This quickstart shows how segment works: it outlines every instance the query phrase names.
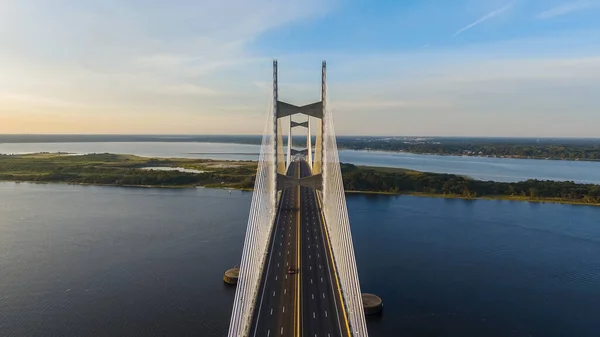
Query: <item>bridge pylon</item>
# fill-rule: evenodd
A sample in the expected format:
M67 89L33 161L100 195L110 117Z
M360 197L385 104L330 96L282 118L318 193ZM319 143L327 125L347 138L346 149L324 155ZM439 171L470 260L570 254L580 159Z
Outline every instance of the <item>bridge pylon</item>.
M233 337L250 336L253 315L256 311L261 289L261 283L278 213L281 207L279 203L283 191L300 186L315 190L316 207L320 209L326 244L329 248L330 261L333 271L332 286L339 295L342 315L345 323L344 335L367 337L367 331L344 191L332 114L328 107L326 72L326 61L322 62L321 100L301 106L295 105L279 100L278 85L278 64L276 59L273 63L273 98L271 108L267 115L265 130L263 134L255 183L236 292L228 336ZM295 154L302 156L308 164L310 174L300 177L287 175ZM306 148L300 149L293 148L293 130L299 127L307 128ZM316 125L314 147L312 140L312 125ZM287 134L287 150L284 145L284 130ZM298 115L302 116L302 120L295 119Z

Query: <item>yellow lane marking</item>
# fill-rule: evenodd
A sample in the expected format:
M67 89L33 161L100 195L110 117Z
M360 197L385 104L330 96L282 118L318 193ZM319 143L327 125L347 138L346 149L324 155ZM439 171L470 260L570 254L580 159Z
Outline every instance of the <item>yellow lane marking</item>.
M334 261L334 257L329 239L326 222L322 211L320 212L319 212L321 216L325 234L326 238L327 245L329 249L331 260L333 265L334 275L336 282L338 292L341 303L342 310L345 323L348 335L348 336L352 336L350 329L346 311L345 306L342 295L337 274L337 270ZM319 195L315 192L316 197L319 204L319 208L322 210L322 206L321 201Z
M297 188L297 204L298 208L297 213L297 263L296 270L300 270L300 250L301 246L300 235L300 229L301 222L300 220L301 214L300 205L301 199L300 185ZM300 336L301 330L300 323L301 325L300 312L301 312L300 305L301 298L300 297L300 275L294 275L297 279L296 290L297 288L296 295L297 300L295 307L296 312L295 317L295 332L296 336ZM298 162L298 170L297 175L300 179L300 162Z

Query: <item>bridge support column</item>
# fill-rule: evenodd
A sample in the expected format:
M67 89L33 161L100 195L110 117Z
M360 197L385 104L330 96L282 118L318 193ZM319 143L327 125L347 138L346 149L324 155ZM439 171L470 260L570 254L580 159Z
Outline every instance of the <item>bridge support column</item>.
M225 272L223 279L225 283L233 285L237 284L239 276L239 268L235 267L230 269Z
M361 294L362 298L362 299L364 311L366 315L372 315L381 313L383 309L383 303L382 299L378 296L374 294L366 293Z
M367 333L363 305L357 271L345 198L332 116L327 110L326 63L322 62L322 80L321 101L302 106L296 106L278 100L278 78L277 61L273 61L273 105L268 114L260 152L248 223L243 250L228 336L233 337L249 336L254 313L257 309L257 302L262 282L270 244L277 215L282 206L277 206L279 191L287 187L303 186L319 190L317 197L322 213L322 219L330 247L331 260L339 293L343 303L342 308L347 334L356 337L366 337ZM312 165L312 176L300 178L286 176L286 167L290 165L293 153L306 154ZM291 148L293 135L291 129L295 126L303 126L308 128L307 150L295 150ZM282 118L289 119L287 159L284 150ZM312 129L310 125L311 118L317 119L315 151L312 155ZM296 114L308 115L308 122L293 122L291 117ZM228 271L224 277L225 282L233 275Z

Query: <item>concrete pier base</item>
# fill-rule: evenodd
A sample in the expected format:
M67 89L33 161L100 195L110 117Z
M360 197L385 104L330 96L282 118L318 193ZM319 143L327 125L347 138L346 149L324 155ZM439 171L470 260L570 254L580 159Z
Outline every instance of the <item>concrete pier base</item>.
M363 306L365 314L366 315L371 315L381 313L383 309L383 304L382 299L378 296L374 294L367 293L363 293L362 296Z
M235 267L237 268L232 268L226 271L223 277L223 279L225 283L234 285L237 284L239 275L239 268Z

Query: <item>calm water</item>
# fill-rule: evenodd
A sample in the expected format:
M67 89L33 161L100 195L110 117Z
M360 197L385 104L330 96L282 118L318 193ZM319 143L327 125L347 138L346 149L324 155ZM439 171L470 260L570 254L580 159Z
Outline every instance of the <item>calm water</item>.
M173 171L191 173L203 173L207 171L205 171L192 169L188 169L179 167L143 167L139 169L145 170L158 171Z
M0 336L124 335L141 336L183 335L222 336L226 333L234 290L221 282L224 269L239 263L251 195L247 192L204 189L157 189L0 183ZM386 305L383 316L369 320L370 336L559 336L598 337L600 329L600 208L595 207L498 201L472 201L401 196L367 196L351 195L348 199L358 266L363 290L381 295Z
M559 180L568 180L579 182L600 184L600 162L561 161L470 157L426 155L369 151L358 151L342 150L340 154L340 161L362 165L398 167L428 172L447 173L466 175L476 179L502 181L520 181L528 179ZM56 152L85 153L115 153L134 154L142 156L163 157L201 158L229 160L257 160L259 149L258 145L250 145L215 143L169 142L119 142L96 143L10 143L0 144L0 153Z
M65 152L81 154L92 153L106 153L131 154L148 157L198 158L205 159L244 160L257 160L260 150L260 146L256 145L250 145L226 143L204 143L182 142L84 142L80 143L0 143L0 153L25 153L48 152Z

